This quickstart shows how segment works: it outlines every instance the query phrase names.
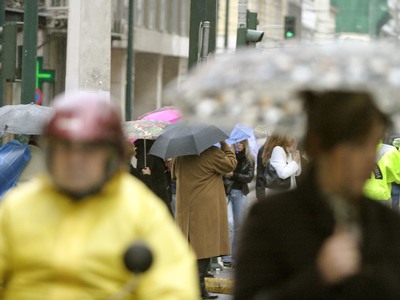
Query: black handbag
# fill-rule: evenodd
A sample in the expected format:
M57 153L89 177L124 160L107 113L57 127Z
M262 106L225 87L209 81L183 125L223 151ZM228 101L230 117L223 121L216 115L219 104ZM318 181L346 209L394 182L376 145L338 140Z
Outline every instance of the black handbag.
M290 187L291 182L291 178L289 177L285 179L281 179L278 175L276 171L270 163L269 161L267 165L265 168L264 172L265 180L265 184L267 188L275 190L288 190Z
M225 178L223 178L225 193L227 195L229 195L232 189L234 182L234 181L228 178L223 177Z

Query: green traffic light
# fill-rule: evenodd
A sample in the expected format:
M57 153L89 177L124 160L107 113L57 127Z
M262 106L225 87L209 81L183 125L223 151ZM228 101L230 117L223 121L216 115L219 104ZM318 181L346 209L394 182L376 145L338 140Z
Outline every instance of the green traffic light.
M286 39L290 39L295 37L296 33L296 20L295 16L285 16L284 21L284 38Z
M286 37L287 38L293 38L294 37L294 33L289 31L288 32L287 31L285 35Z

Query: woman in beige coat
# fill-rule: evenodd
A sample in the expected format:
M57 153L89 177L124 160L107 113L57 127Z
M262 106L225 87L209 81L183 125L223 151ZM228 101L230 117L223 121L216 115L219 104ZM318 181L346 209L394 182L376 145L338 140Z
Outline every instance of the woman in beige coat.
M227 144L223 141L220 148L213 146L204 151L199 155L183 156L175 159L172 171L172 177L176 179L177 184L176 193L177 198L176 207L176 221L196 253L198 261L200 285L203 299L212 299L217 297L207 293L204 281L204 275L207 270L211 257L216 257L230 254L230 248L227 211L226 197L223 184L222 175L230 172L234 170L237 164L235 156Z

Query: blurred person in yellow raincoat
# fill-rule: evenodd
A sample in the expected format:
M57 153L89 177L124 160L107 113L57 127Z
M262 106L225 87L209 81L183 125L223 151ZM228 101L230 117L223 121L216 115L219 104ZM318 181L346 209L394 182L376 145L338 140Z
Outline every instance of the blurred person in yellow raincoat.
M44 129L48 173L35 178L11 191L0 205L0 299L109 299L119 293L130 280L137 278L137 287L120 299L160 300L165 299L198 299L200 295L197 277L196 257L163 203L143 184L124 171L122 166L126 165L124 135L121 128L121 119L108 96L98 93L81 91L67 94L54 101L55 112ZM138 241L144 242L153 253L153 261L149 269L139 276L129 272L123 261L125 250Z

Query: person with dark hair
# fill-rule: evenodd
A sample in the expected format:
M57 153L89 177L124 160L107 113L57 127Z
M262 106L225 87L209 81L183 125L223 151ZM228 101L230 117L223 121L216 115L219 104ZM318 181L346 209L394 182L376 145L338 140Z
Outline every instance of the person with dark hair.
M172 203L171 176L166 163L162 158L149 154L149 151L155 140L149 140L139 139L134 142L134 144L136 147L136 158L137 162L136 169L136 176L142 181L164 202L173 217Z
M134 299L153 300L168 299L197 300L199 293L195 255L163 204L145 185L127 173L126 141L121 125L121 118L110 97L102 93L82 91L65 94L54 101L54 114L44 128L44 138L46 151L47 173L17 187L7 194L0 206L0 299L115 299L122 294L123 299ZM138 242L147 245L153 255L153 264L140 277L128 270L137 270L139 266L131 265L125 266L123 261L139 260L131 255L125 256L126 251Z
M363 195L363 187L374 166L377 145L389 123L388 117L377 108L370 94L366 92L331 90L333 91L305 91L300 93L308 119L304 144L304 149L310 158L307 176L299 184L297 189L273 195L266 201L258 201L252 207L242 229L235 276L234 299L400 299L400 237L398 233L400 226L400 215L393 210Z
M248 200L247 195L250 193L248 185L254 178L254 157L250 149L248 140L242 140L233 145L236 156L237 164L235 170L224 175L224 185L227 180L229 182L228 187L225 191L227 195L228 205L229 232L231 249L231 256L223 256L222 261L224 266L229 266L234 267L236 259L236 249L237 241L241 225L247 212L248 206Z

